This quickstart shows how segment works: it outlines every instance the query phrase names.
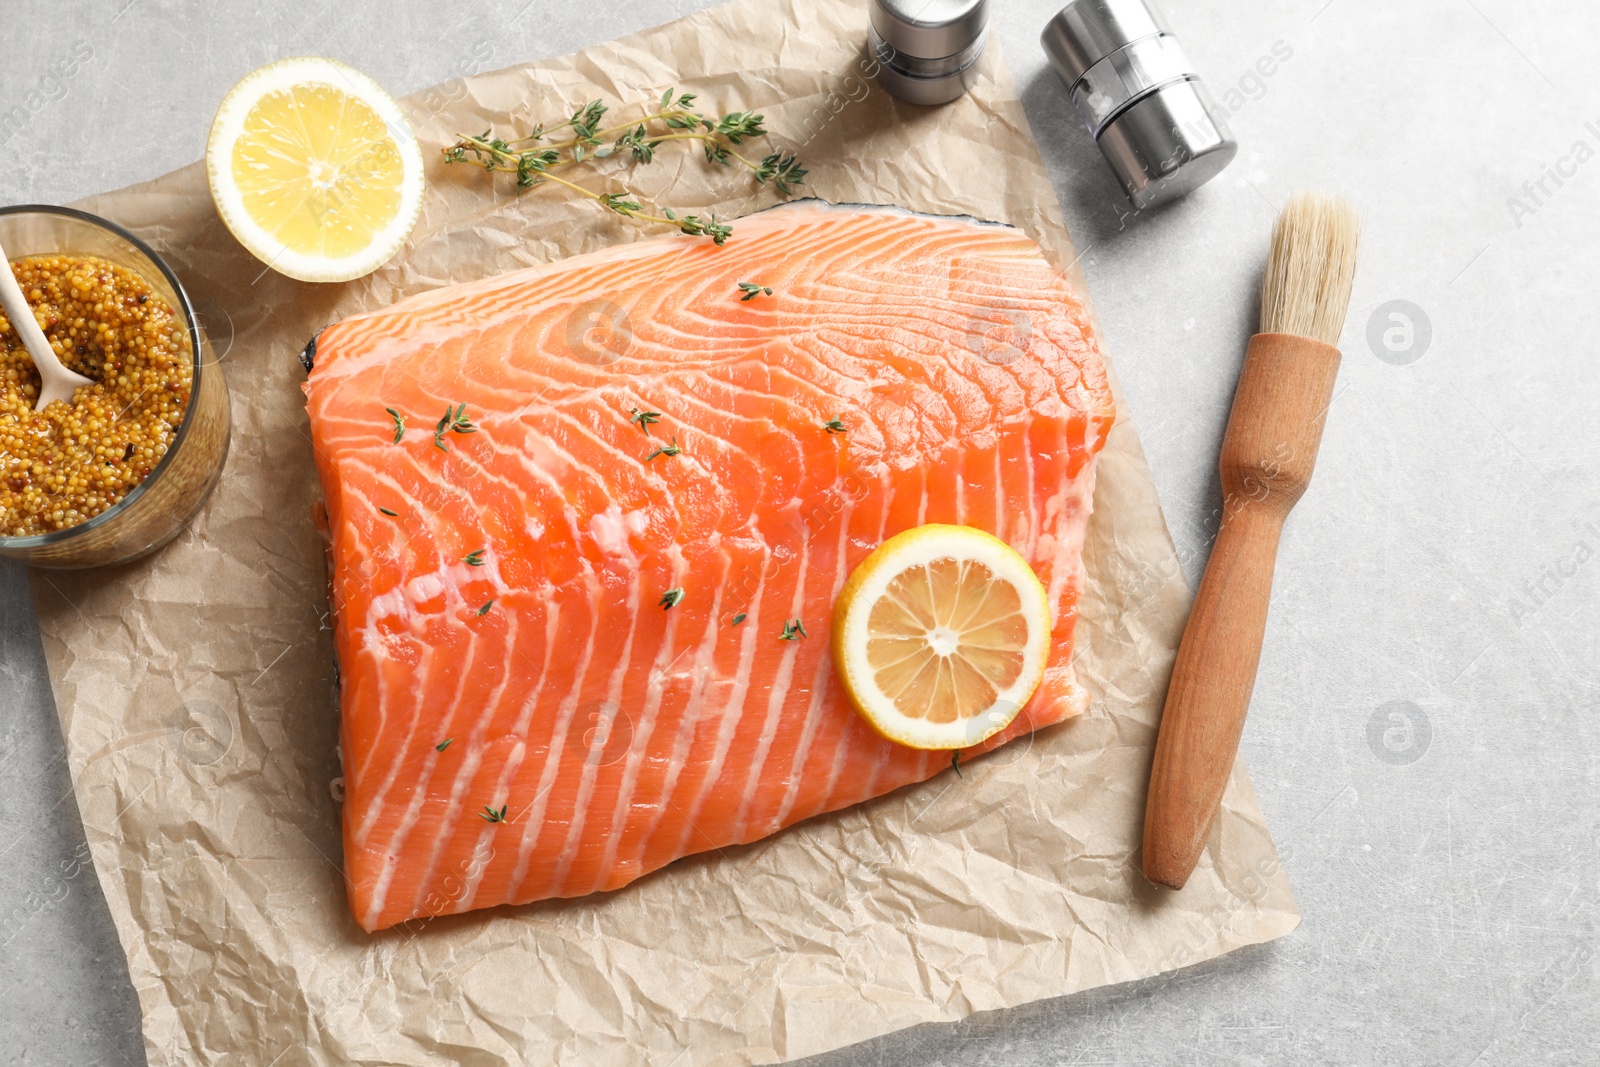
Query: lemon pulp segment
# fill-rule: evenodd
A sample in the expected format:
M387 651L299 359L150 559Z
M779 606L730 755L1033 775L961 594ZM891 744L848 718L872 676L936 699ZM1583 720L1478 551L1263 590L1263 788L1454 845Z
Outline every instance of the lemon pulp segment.
M975 716L993 705L1000 692L1010 688L1021 674L1028 635L1018 592L980 562L945 557L897 573L869 614L868 660L876 674L878 685L903 715L935 722L950 722Z
M370 105L327 84L306 84L268 93L250 110L233 151L232 170L245 209L261 228L294 252L342 259L360 251L393 222L400 209L403 162L382 118Z

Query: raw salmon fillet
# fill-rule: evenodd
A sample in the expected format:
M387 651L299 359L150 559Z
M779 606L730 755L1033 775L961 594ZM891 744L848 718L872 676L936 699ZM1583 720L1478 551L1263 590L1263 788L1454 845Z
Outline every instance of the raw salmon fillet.
M832 601L852 567L889 536L927 522L966 524L995 533L1027 557L1053 598L1053 650L1045 682L1014 724L984 748L1078 713L1087 703L1071 669L1072 641L1095 459L1114 421L1111 393L1085 307L1032 241L1008 226L802 201L740 219L725 247L675 234L426 294L331 326L319 336L306 394L327 513L342 722L343 826L348 897L357 923L371 931L416 918L614 889L691 853L755 840L801 820L863 801L948 769L951 754L901 748L867 729L841 693L827 650ZM807 636L784 641L785 624L798 619ZM772 288L745 301L740 281ZM407 420L399 443L391 408Z

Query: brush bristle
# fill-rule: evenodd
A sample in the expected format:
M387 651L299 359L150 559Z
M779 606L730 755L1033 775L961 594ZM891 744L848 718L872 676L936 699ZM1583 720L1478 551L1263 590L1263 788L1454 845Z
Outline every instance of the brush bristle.
M1336 346L1346 317L1355 268L1360 224L1354 208L1340 196L1304 192L1291 198L1276 221L1261 297L1261 332L1294 334Z

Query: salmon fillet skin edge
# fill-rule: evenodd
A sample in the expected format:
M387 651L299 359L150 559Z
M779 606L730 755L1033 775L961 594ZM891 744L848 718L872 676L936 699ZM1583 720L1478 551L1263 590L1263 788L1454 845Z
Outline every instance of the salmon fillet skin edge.
M637 241L540 267L432 291L328 327L317 339L306 391L315 458L324 493L340 700L346 888L356 922L369 932L423 917L616 889L685 855L760 839L794 823L924 780L950 767L951 753L913 750L880 738L857 716L834 675L827 632L835 596L853 567L891 535L927 523L965 524L997 535L1028 559L1052 600L1052 647L1044 682L1014 722L970 755L1081 712L1088 702L1072 671L1073 635L1096 458L1115 420L1111 392L1086 307L1033 241L1009 226L884 208L797 201L740 219L725 246L682 235ZM772 289L747 299L741 281Z

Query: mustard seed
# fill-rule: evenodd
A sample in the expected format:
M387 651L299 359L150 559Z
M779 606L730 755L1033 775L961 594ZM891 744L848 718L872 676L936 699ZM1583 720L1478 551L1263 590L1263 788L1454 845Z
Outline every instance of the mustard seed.
M135 272L94 257L41 254L12 261L11 266L48 339L66 366L94 380L67 401L56 401L39 413L33 410L41 382L31 358L8 320L0 312L0 536L30 536L78 525L116 504L149 475L171 444L190 400L194 359L188 335L175 309Z

